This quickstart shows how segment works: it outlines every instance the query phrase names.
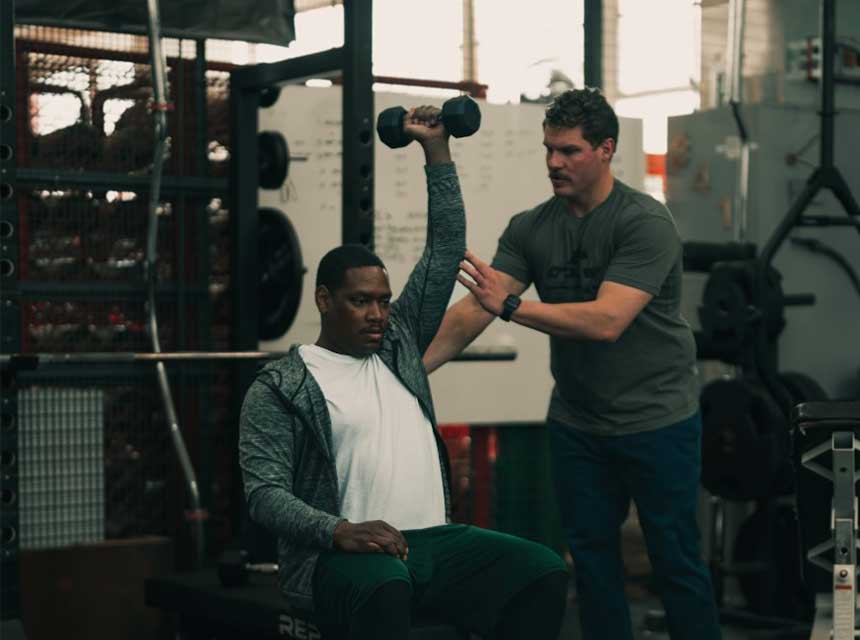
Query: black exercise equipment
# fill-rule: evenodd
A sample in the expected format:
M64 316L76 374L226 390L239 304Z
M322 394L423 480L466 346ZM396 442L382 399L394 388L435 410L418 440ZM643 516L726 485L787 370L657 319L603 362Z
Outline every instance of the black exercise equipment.
M270 85L260 90L259 95L259 101L260 107L267 108L271 106L276 102L280 95L280 87L276 85Z
M258 134L258 171L259 187L267 189L277 189L282 185L288 175L290 159L289 147L285 138L280 132L272 131L263 131Z
M228 588L241 586L247 584L249 574L276 574L279 566L274 563L251 563L249 553L243 549L234 550L226 550L220 554L218 561L218 576L221 585Z
M480 128L481 114L478 104L468 96L462 95L448 100L442 105L442 121L447 131L453 136L458 138L472 135ZM391 148L398 148L405 147L414 139L404 133L403 123L407 110L402 107L398 106L383 110L379 115L377 121L377 131L381 141Z
M239 538L234 544L237 548L229 549L221 554L217 568L148 579L145 584L146 605L177 613L182 635L209 640L240 638L257 639L293 638L297 640L334 640L348 636L348 631L338 629L315 617L313 613L288 606L279 590L277 576L273 570L277 559L277 543L275 537L245 512ZM468 640L469 634L455 627L424 616L413 620L408 640Z
M852 265L844 255L832 247L815 238L799 237L791 237L791 243L795 246L801 247L811 252L819 254L828 257L840 267L845 273L857 293L860 294L860 277ZM829 221L822 226L830 226L833 222L828 218L824 218ZM860 228L860 219L855 223ZM823 218L818 218L819 222Z
M779 381L791 396L792 400L794 406L805 402L820 401L828 400L828 394L818 382L810 376L801 372L788 371L779 373Z
M700 307L698 311L702 330L702 336L709 352L725 362L740 364L755 351L757 340L762 341L767 352L775 349L775 342L785 326L785 306L814 305L815 297L811 294L787 295L783 293L780 273L771 266L753 259L747 260L721 261L712 264Z
M182 637L199 638L209 640L231 640L236 637L251 640L276 640L285 638L299 640L335 640L347 636L323 631L324 621L317 621L310 612L288 607L278 589L276 575L255 573L248 576L247 584L229 588L222 587L215 568L188 573L147 579L145 583L145 600L148 606L176 613ZM449 625L425 618L415 619L408 640L465 640L469 637L467 633Z
M755 500L788 493L794 488L790 464L790 439L787 417L763 387L747 379L714 380L704 386L700 399L703 423L702 442L702 484L712 495L731 500Z
M797 470L797 489L796 502L801 526L800 537L804 559L804 580L815 595L816 618L812 638L831 638L835 640L853 640L855 636L855 622L857 610L857 495L858 467L857 452L860 447L860 402L823 401L803 403L794 408L793 417L795 456L801 460Z
M772 267L775 256L793 229L802 226L849 226L860 232L860 208L834 163L834 127L835 105L834 63L835 51L835 0L821 0L820 165L811 175L803 191L769 237L757 257L712 262L700 313L703 331L696 336L698 357L712 357L737 366L742 378L759 386L769 394L784 416L789 417L800 395L819 394L822 390L793 375L779 373L778 339L785 321L783 308L789 304L813 304L812 295L790 296L782 295L780 279ZM765 569L756 579L760 581L755 607L758 613L723 607L723 576L732 572L732 567L723 563L722 546L722 497L713 497L711 568L722 620L786 631L797 627L795 621L775 618L780 594L777 576L766 568L775 566L782 545L788 542L779 538L779 518L775 494L759 498L765 524L760 526L761 557L766 559ZM799 553L813 538L806 529L812 526L829 527L829 505L821 497L827 494L820 478L810 479L809 469L801 468L800 451L809 451L803 429L794 432L794 456L789 451L789 468L797 474L794 481L801 533ZM737 444L729 434L707 435L707 419L702 441L711 440L716 449L703 449L703 480L724 494L751 495L748 468L740 469L740 479L727 481L732 469L714 469L708 465L731 462L732 458L725 454ZM804 214L820 190L830 190L848 215L844 218ZM769 467L783 454L784 438L773 438L774 449L751 463ZM844 629L845 637L853 638L854 600L846 614L852 629ZM734 422L742 427L728 433L750 435L743 428L744 420L735 415ZM804 572L804 583L814 589L815 575ZM814 518L804 512L817 508L824 511ZM753 436L769 431L765 425L759 425ZM754 446L763 444L763 440L753 437L747 442ZM817 244L806 242L807 249L821 249ZM854 562L845 574L854 578ZM853 559L855 543L852 539L849 546ZM738 117L737 104L732 104L734 115ZM761 481L767 484L767 474L761 474ZM851 599L856 596L856 588L852 586ZM775 480L772 486L779 487L782 482Z
M708 273L713 265L718 262L754 259L757 247L751 243L741 243L735 242L719 243L692 241L685 241L683 245L683 267L686 272Z
M301 299L303 279L307 270L303 264L298 235L286 214L275 208L262 208L258 210L259 220L260 308L259 321L259 336L261 340L274 340L284 335L295 319Z
M775 615L807 622L811 621L814 610L814 601L812 594L803 581L800 550L798 518L794 507L788 504L772 505L773 513L767 513L767 506L758 509L743 522L734 541L733 558L735 571L741 591L750 610L754 613L764 615Z

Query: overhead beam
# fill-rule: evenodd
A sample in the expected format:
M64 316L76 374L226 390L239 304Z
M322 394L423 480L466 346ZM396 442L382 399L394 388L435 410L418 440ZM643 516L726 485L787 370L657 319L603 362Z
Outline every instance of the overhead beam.
M586 86L591 87L603 88L603 0L584 0L584 81Z

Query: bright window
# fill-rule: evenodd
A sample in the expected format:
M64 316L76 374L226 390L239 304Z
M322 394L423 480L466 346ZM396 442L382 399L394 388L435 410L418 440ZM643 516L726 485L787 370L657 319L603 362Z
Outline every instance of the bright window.
M643 145L645 153L666 154L668 116L689 113L699 107L700 48L699 39L701 18L699 2L695 0L618 0L618 95L614 105L618 115L643 119Z

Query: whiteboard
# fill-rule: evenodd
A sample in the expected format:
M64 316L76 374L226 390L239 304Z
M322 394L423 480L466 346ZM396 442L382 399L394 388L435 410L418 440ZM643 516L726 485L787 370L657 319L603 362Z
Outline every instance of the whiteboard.
M284 350L294 343L313 343L319 335L319 318L313 297L316 267L323 254L341 243L341 87L317 88L287 86L273 106L260 111L260 130L280 130L289 142L291 156L301 158L291 163L288 179L279 191L259 190L259 205L277 207L286 212L296 229L307 270L298 315L291 329L281 339L260 343L261 350ZM493 105L479 100L482 112L481 130L469 138L451 139L452 152L460 177L467 215L467 247L489 263L510 217L549 198L553 194L547 178L542 141L543 105ZM429 376L439 423L484 423L544 421L552 384L549 368L549 340L544 334L496 319L472 346L477 349L514 348L518 357L512 362L450 362ZM393 293L397 296L425 245L427 202L423 151L417 142L396 151L375 140L375 250L388 267ZM643 188L645 167L641 120L620 118L619 148L613 161L613 173L631 187ZM439 98L375 92L375 111L398 105L440 104ZM458 300L468 292L457 283L451 302ZM533 286L522 297L537 299Z

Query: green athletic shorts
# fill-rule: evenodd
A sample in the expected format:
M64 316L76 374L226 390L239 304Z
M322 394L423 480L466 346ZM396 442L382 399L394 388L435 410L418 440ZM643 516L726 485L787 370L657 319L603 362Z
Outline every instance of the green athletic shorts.
M413 615L438 618L472 630L487 631L494 626L501 608L515 595L530 584L548 574L568 570L559 555L544 545L513 536L468 525L452 524L417 530L403 531L409 550L406 562L385 553L350 553L339 551L328 551L321 554L315 571L314 582L315 618L328 624L342 625L364 604L377 588L390 581L401 580L412 586Z

